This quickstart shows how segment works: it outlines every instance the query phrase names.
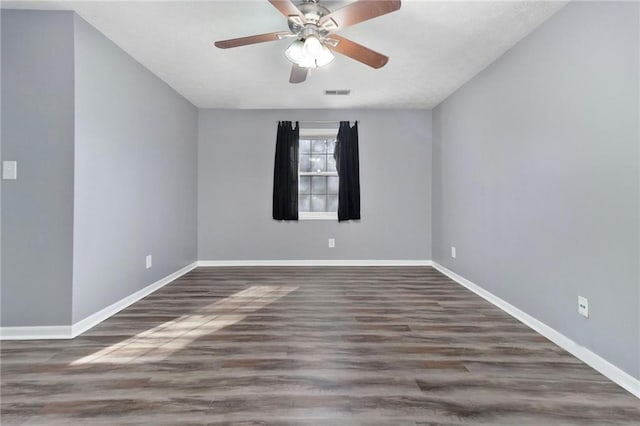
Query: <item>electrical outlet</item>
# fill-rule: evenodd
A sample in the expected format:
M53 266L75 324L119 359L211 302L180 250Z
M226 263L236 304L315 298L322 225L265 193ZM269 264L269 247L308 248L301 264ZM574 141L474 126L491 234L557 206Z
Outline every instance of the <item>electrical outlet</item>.
M451 256L452 258L456 258L456 247L452 246L451 247Z
M328 247L330 248L334 248L335 246L335 239L333 238L329 238L328 241Z
M580 296L578 296L578 313L586 318L590 317L589 316L589 310L588 299L584 297Z
M146 269L150 269L152 266L152 255L147 255L146 258Z

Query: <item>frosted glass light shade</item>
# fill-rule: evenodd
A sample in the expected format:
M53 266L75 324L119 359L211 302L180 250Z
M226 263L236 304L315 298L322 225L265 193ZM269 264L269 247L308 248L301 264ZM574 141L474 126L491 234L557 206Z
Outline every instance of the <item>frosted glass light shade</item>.
M321 54L323 45L317 37L312 35L307 37L304 43L304 48L306 52L309 57L317 57Z
M318 67L321 67L326 65L330 63L334 59L334 55L332 53L326 46L322 45L322 48L319 54L315 58L315 62Z

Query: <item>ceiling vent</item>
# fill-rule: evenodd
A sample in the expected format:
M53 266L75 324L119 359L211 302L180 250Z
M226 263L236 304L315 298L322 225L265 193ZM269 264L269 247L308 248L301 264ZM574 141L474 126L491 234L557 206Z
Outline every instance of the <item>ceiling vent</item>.
M325 95L331 95L346 96L350 95L350 90L342 89L344 90L325 90Z

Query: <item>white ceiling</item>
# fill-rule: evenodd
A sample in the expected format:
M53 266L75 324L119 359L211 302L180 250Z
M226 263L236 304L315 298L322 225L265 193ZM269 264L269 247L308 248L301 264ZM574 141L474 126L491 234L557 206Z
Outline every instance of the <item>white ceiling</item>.
M310 74L306 82L296 85L288 83L290 65L283 53L290 41L285 40L225 50L213 47L213 41L288 29L285 18L265 0L229 1L111 1L107 2L95 1L3 1L2 8L72 9L199 108L431 108L435 106L565 5L567 1L432 1L404 0L400 11L341 30L339 34L390 57L389 63L378 71L340 55L329 65ZM352 89L349 97L325 96L324 89ZM332 9L350 2L320 2Z

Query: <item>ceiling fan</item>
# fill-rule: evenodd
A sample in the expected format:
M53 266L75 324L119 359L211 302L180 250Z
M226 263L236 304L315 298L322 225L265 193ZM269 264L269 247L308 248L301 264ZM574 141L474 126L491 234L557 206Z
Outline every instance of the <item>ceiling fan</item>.
M334 33L338 30L398 10L401 5L401 0L360 0L332 12L318 3L318 0L304 0L297 6L290 0L267 0L287 18L290 31L269 33L214 42L216 47L224 49L289 38L295 39L285 52L285 56L293 63L289 83L300 83L306 80L309 69L324 66L334 59L333 51L342 54L374 68L380 68L387 63L388 57Z

